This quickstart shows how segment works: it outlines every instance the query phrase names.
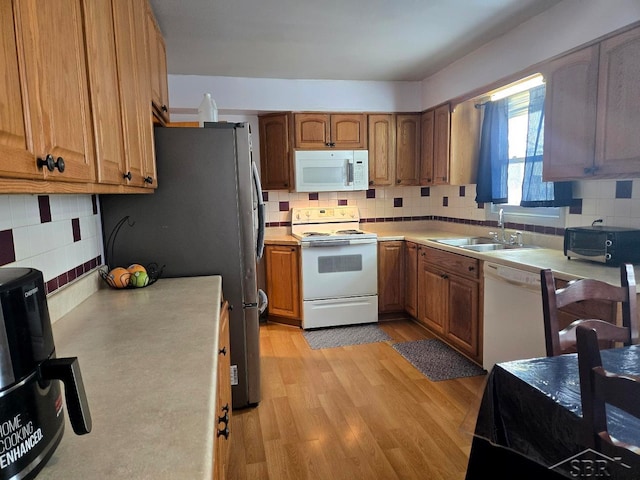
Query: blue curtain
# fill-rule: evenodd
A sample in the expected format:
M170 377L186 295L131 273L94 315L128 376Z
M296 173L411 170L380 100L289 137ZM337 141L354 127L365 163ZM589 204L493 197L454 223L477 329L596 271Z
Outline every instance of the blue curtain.
M508 199L507 183L508 167L508 100L506 99L485 103L479 156L476 195L476 202L506 203Z
M555 207L571 205L572 197L572 182L544 182L542 178L544 133L544 110L545 86L542 85L529 90L528 126L525 163L525 168L522 189L522 199L520 205L524 207Z

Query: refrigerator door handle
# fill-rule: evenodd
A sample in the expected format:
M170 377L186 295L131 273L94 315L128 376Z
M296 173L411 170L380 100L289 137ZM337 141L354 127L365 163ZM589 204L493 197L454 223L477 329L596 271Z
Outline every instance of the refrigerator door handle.
M259 175L256 164L253 160L252 163L252 167L253 179L256 191L258 204L257 206L258 222L257 243L256 247L257 261L262 257L264 249L265 221L265 208L261 184Z

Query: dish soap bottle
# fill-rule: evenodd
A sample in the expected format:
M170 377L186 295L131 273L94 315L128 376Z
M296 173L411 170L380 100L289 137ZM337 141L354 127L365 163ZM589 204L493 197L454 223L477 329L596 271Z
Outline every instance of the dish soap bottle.
M205 93L202 101L198 108L199 126L202 127L204 126L204 122L218 122L218 115L217 106L210 93Z

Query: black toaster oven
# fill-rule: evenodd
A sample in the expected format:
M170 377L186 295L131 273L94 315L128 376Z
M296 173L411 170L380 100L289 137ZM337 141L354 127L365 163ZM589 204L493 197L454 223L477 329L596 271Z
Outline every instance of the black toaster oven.
M570 259L575 258L589 260L613 266L618 266L622 263L640 263L640 229L596 225L598 226L570 227L565 229L564 244L564 254Z

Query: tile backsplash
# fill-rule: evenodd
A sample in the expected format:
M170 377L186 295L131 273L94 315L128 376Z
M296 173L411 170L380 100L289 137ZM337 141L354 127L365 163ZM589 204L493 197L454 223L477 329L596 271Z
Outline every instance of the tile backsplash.
M435 219L460 223L481 224L490 223L484 205L475 203L476 188L474 184L460 186L404 187L378 187L365 191L347 192L292 193L280 191L263 192L267 207L266 221L269 227L290 226L290 208L297 207L352 205L358 206L361 218L366 222L381 222ZM574 204L567 210L564 227L572 226L589 225L596 219L602 219L605 225L640 228L640 179L635 180L591 180L574 182ZM563 229L559 228L543 233L561 234Z
M47 293L51 293L89 272L102 264L102 236L97 196L93 195L68 195L0 195L0 266L11 267L33 267L43 272Z

